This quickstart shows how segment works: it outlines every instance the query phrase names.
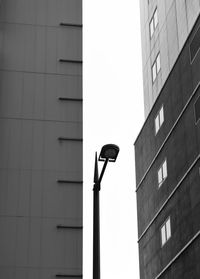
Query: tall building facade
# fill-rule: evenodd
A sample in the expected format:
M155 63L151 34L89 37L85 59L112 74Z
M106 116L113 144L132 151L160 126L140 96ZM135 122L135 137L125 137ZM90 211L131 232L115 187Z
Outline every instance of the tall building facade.
M200 0L145 0L140 2L141 12L141 27L142 49L144 97L145 115L147 117L151 109L176 61L178 56L184 45L188 37L199 14L200 8ZM160 63L157 68L156 57Z
M141 14L143 61L144 92L146 120L135 142L136 178L136 185L138 216L138 235L140 270L140 279L165 279L200 278L200 267L199 263L200 253L200 142L200 18L200 2L195 0L188 1L176 0L168 1L160 0L156 1L146 0L141 0Z
M0 278L11 279L46 279L60 277L65 278L82 278L82 13L81 0L2 0L0 7L0 150Z

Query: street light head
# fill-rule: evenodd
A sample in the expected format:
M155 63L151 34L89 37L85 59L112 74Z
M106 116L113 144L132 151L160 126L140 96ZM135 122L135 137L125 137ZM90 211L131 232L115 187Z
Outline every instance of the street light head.
M101 150L99 157L99 161L104 161L108 160L110 162L115 162L117 158L119 151L119 147L117 145L113 144L106 144L108 145L104 145Z

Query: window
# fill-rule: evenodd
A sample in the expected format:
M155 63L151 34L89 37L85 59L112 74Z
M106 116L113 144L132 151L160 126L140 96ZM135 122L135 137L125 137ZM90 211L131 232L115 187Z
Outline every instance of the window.
M166 242L170 239L171 235L171 224L170 217L169 217L166 222L165 222L161 228L161 240L162 246L164 246Z
M154 32L154 23L153 18L150 23L150 37L152 37Z
M155 134L157 134L164 121L164 111L163 106L162 106L157 115L155 119Z
M156 8L152 17L149 25L150 33L150 37L151 39L153 35L158 24L158 15L157 8Z
M158 171L158 183L159 189L167 177L167 163L166 158L165 160L162 164Z
M200 96L199 96L196 101L194 105L195 117L195 123L197 124L200 119Z
M159 52L153 64L152 69L152 78L153 82L155 81L161 68L160 55L160 54Z

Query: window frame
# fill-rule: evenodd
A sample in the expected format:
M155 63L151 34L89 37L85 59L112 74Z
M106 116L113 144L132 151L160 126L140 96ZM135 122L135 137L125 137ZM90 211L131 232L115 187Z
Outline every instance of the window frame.
M159 73L161 69L161 65L160 52L159 52L156 58L156 71L158 76L158 72ZM158 70L158 66L159 64L159 69ZM159 58L159 59L158 60L158 58ZM158 62L159 60L159 63Z
M164 122L165 119L164 114L164 106L162 105L159 110L155 118L154 119L155 134L155 136L157 135ZM156 119L158 119L158 129L156 129ZM161 114L162 116L162 124L161 121ZM162 110L162 115L161 113Z
M158 189L160 189L160 188L163 184L167 178L168 176L168 171L167 162L167 158L165 158L160 166L157 171L157 177L158 181L157 179L158 183ZM162 179L159 183L159 173L161 170L161 177ZM164 170L163 166L166 165L166 167ZM166 171L166 176L164 176L164 174Z
M161 70L161 61L160 52L157 53L159 54L157 54L155 59L151 67L152 79L153 84L154 84L157 78L159 73ZM154 77L153 70L155 66L156 71L155 72L156 74L154 79ZM159 69L158 70L158 66L159 64ZM159 60L159 63L158 62Z
M156 63L155 61L152 67L152 77L153 83L154 83L157 77L157 68Z
M149 26L150 36L150 40L152 38L155 31L154 28L154 22L153 17L150 21Z
M158 11L157 6L154 11L153 17L154 19L154 33L158 25ZM156 14L156 18L155 16Z
M160 228L161 244L162 249L170 239L172 236L171 221L171 217L169 216L161 226ZM169 223L169 227L170 229L168 233L168 221ZM164 235L165 239L163 239L163 228L164 230Z
M158 10L156 5L156 8L155 8L152 16L149 22L149 30L150 38L151 40L153 36L157 27L159 22L158 19Z

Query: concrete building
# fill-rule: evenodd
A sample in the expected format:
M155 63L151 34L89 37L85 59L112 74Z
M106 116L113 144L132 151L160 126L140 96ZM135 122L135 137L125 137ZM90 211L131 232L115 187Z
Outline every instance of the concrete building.
M138 235L140 266L140 279L167 279L200 278L200 267L199 263L200 253L200 164L200 53L200 2L195 0L187 1L166 1L162 0L154 1L141 1L141 12L143 47L143 64L145 84L144 89L145 109L147 118L135 142L135 147L138 220Z
M82 13L81 0L2 0L0 8L0 169L0 278L11 279L46 279L58 277L77 278L82 277L82 60Z
M168 76L172 69L176 61L178 56L186 41L200 12L200 0L146 0L144 1L140 1L141 11L141 36L142 40L143 74L145 116L147 117ZM156 59L159 54L158 63L158 69L156 66Z

